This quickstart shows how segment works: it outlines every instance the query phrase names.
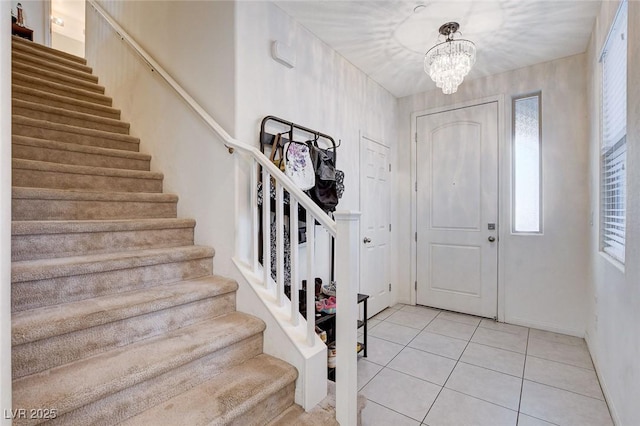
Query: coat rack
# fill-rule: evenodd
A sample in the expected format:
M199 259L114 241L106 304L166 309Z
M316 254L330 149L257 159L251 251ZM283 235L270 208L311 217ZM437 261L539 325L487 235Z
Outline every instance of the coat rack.
M260 150L264 153L265 146L272 146L276 134L267 133L265 129L268 123L272 122L279 123L289 129L287 133L288 135L288 139L283 139L283 143L293 140L293 134L294 130L302 131L312 136L317 139L322 138L328 140L334 151L334 160L337 165L337 153L336 148L340 147L341 141L336 145L335 140L330 136L326 134L278 117L272 116L265 116L261 123L260 132Z
M265 129L268 124L278 123L289 130L285 132L276 132L282 134L287 132L288 138L281 138L282 145L288 142L294 140L294 130L306 133L312 136L317 147L317 141L322 138L329 142L334 152L334 164L337 164L337 149L341 144L340 140L337 145L335 141L331 136L326 134L281 118L270 115L264 118L261 122L260 131L260 149L263 154L265 151L265 147L268 146L274 149L273 145L276 134L268 133ZM335 242L332 238L331 243L331 261L330 259L331 268L330 277L332 281L335 280L335 270L334 266L335 256ZM263 207L270 194L263 194ZM261 231L260 240L262 237L262 228ZM304 220L301 215L300 220ZM262 258L262 252L259 257ZM314 229L311 226L311 231Z

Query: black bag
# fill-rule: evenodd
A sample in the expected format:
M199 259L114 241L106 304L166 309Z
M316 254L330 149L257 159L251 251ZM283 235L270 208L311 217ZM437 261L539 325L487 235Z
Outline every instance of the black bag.
M338 194L336 178L335 159L335 151L328 149L323 149L318 147L311 141L307 141L315 173L315 186L308 191L309 195L320 208L326 212L334 212L338 203Z

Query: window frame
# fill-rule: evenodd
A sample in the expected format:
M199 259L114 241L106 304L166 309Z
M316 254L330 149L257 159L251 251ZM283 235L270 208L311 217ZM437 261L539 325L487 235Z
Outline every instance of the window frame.
M533 92L512 96L512 108L511 117L512 121L511 150L511 160L512 164L511 171L512 176L511 203L511 233L514 235L544 235L543 184L543 160L542 129L542 91L538 90ZM539 191L538 220L538 231L520 231L516 229L516 192L517 188L516 183L516 105L517 101L535 97L538 99L538 157L539 173L538 177Z
M628 89L626 82L628 75L628 30L629 26L628 15L628 0L622 0L611 23L607 36L603 44L599 60L600 64L600 120L599 169L598 184L599 198L598 245L599 253L617 267L623 271L626 259L627 213L628 196L627 185L627 143ZM605 93L605 62L612 38L620 23L624 17L625 21L625 43L627 47L624 51L625 81L625 105L624 128L624 133L613 142L605 140L605 132L607 128L605 121L605 104L607 97ZM605 199L617 197L613 192L617 190L621 185L623 192L621 199L624 206L622 228L623 240L621 253L611 248L611 244L607 244L606 237L613 234L608 232L604 224L606 218L605 211ZM622 149L624 155L622 173L623 179L621 184L608 192L604 189L606 168L619 156L616 152ZM609 240L614 240L610 236Z

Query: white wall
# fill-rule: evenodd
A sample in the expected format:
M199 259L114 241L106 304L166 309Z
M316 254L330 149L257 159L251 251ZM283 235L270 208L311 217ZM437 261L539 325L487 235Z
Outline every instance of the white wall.
M338 168L345 171L345 194L339 205L340 209L359 210L359 138L360 133L391 146L391 161L395 164L396 137L396 112L397 100L388 92L272 3L244 1L237 4L236 38L237 48L237 89L236 126L238 139L258 146L260 122L266 115L274 115L330 135L337 141L342 139L342 144L338 150ZM276 40L292 47L296 54L296 65L291 70L271 58L271 43ZM395 248L391 247L391 270L395 272ZM392 223L396 230L395 216L397 203L392 202ZM242 206L248 203L247 194L239 201Z
M84 42L69 37L54 31L51 35L52 43L52 47L59 50L81 57L85 56Z
M2 413L12 408L11 401L11 302L11 194L11 71L11 44L9 36L0 37L0 111L3 111L0 115L0 409ZM0 11L0 34L8 35L10 31L10 11L8 7L3 7ZM11 419L0 418L0 425L11 425Z
M485 78L463 82L455 95L444 95L438 90L403 98L399 102L399 169L403 169L397 190L401 193L401 205L409 206L412 191L410 147L410 117L413 112L462 103L497 95L504 95L504 127L500 149L501 161L500 171L501 187L500 259L501 265L500 289L504 299L500 303L504 313L503 321L583 336L586 313L585 291L588 274L588 200L587 171L588 159L585 67L586 55L577 55ZM511 96L529 93L542 90L542 124L543 212L544 234L533 236L512 235L511 226L510 212L511 200L510 190ZM398 221L403 225L398 235L400 252L398 257L404 261L399 266L402 282L410 283L410 267L411 213L407 206ZM400 301L409 302L416 300L412 285L407 285L401 290Z
M212 245L216 250L214 265L215 273L228 274L236 270L231 261L234 250L234 189L235 184L234 159L213 133L183 101L126 45L94 10L88 5L86 32L87 59L114 102L114 107L122 109L122 119L132 123L131 135L141 137L141 152L153 154L152 169L164 173L164 191L179 194L178 216L196 218L196 244ZM109 13L162 66L230 133L234 133L234 4L230 2L203 2L195 1L173 2L116 2L100 2Z
M623 270L616 266L599 251L599 159L601 140L600 117L601 85L601 65L599 61L600 54L619 4L617 1L604 1L592 35L588 51L588 90L589 116L591 209L594 213L594 219L590 234L590 250L592 269L592 277L587 298L589 306L587 341L606 397L615 422L619 425L636 425L640 416L640 317L640 77L637 71L640 67L640 31L636 25L640 20L640 2L629 1L628 65L627 158L627 212L626 261Z

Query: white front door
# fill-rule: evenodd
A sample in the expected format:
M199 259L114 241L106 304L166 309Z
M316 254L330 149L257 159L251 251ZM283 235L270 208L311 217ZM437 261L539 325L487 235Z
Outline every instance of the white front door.
M416 156L417 190L416 218L417 230L417 304L487 317L495 317L497 313L498 201L498 109L497 101L474 106L418 116L416 120L417 138Z
M360 239L361 246L360 257L360 293L369 294L368 307L368 316L371 317L389 306L390 300L389 242L390 238L390 183L389 148L365 137L361 137L361 151L360 160L361 180L360 197L361 218Z

